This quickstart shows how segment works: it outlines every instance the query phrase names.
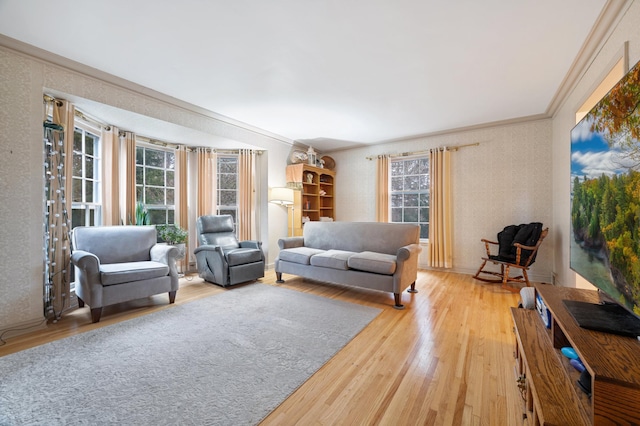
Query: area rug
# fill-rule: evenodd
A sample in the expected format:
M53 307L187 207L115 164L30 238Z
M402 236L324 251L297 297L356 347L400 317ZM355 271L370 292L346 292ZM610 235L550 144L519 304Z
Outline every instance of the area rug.
M379 314L381 310L258 283L236 288L190 303L171 306L164 310L77 335L0 358L0 425L256 425L311 376Z

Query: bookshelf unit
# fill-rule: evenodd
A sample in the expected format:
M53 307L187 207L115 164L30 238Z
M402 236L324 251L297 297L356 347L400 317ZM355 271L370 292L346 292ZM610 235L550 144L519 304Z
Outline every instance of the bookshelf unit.
M301 182L301 189L294 192L294 202L293 209L289 209L289 215L288 219L289 227L289 235L302 236L303 217L308 217L310 221L318 221L322 218L330 218L335 220L335 203L334 199L335 177L334 171L306 164L296 164L287 166L287 176L294 176L297 182ZM290 227L293 222L293 232ZM293 213L293 221L291 217Z

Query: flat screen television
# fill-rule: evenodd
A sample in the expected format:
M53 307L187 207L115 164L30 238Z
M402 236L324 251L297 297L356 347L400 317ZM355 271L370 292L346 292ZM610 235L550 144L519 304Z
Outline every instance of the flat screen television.
M618 334L640 336L640 61L608 92L571 131L571 220L572 234L570 252L570 267L610 298L612 303L624 308L613 316L607 316L606 311L612 309L603 305L567 307L580 326ZM593 321L597 317L598 324L585 325L585 319Z

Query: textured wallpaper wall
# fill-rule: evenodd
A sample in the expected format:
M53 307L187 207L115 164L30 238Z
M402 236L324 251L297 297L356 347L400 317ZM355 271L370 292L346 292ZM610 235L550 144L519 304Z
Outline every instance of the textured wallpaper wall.
M481 238L495 238L497 232L507 225L538 221L551 227L552 213L551 189L552 185L551 160L551 120L545 119L420 138L352 150L334 152L330 154L336 161L337 181L336 193L337 215L338 220L357 221L375 221L375 190L376 168L375 161L366 160L367 156L426 150L434 147L464 145L478 142L480 145L462 148L452 153L454 248L453 260L455 272L474 273L479 266L484 249ZM552 267L552 243L546 240L535 265L531 269L531 278L550 282ZM421 256L421 266L427 267L426 245Z
M224 122L202 112L190 110L183 105L170 103L165 99L146 96L144 89L137 92L125 82L121 85L89 76L16 51L0 45L0 154L0 279L0 332L41 324L43 320L43 262L42 247L43 187L42 182L43 152L42 148L43 92L54 91L88 99L214 135L268 150L269 165L263 164L261 177L267 180L260 202L267 214L260 218L263 246L271 262L275 259L278 237L286 234L286 211L267 206L266 187L271 181L276 186L284 186L286 161L291 145L266 135ZM269 214L276 224L271 228L268 223Z

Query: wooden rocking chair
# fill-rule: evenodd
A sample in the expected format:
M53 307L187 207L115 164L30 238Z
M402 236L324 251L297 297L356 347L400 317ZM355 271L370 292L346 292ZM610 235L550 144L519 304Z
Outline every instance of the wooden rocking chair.
M538 222L524 225L510 225L498 234L498 242L485 239L480 240L485 244L486 256L482 258L482 264L474 276L474 278L485 282L502 283L502 288L514 292L519 292L520 288L509 286L508 283L524 283L528 288L530 284L527 271L534 262L538 249L548 232L548 228L542 229L542 224ZM500 266L500 272L488 270L484 270L487 261ZM521 270L521 275L510 277L510 270L515 268ZM497 255L491 254L491 245L500 247ZM486 274L498 278L486 278Z

